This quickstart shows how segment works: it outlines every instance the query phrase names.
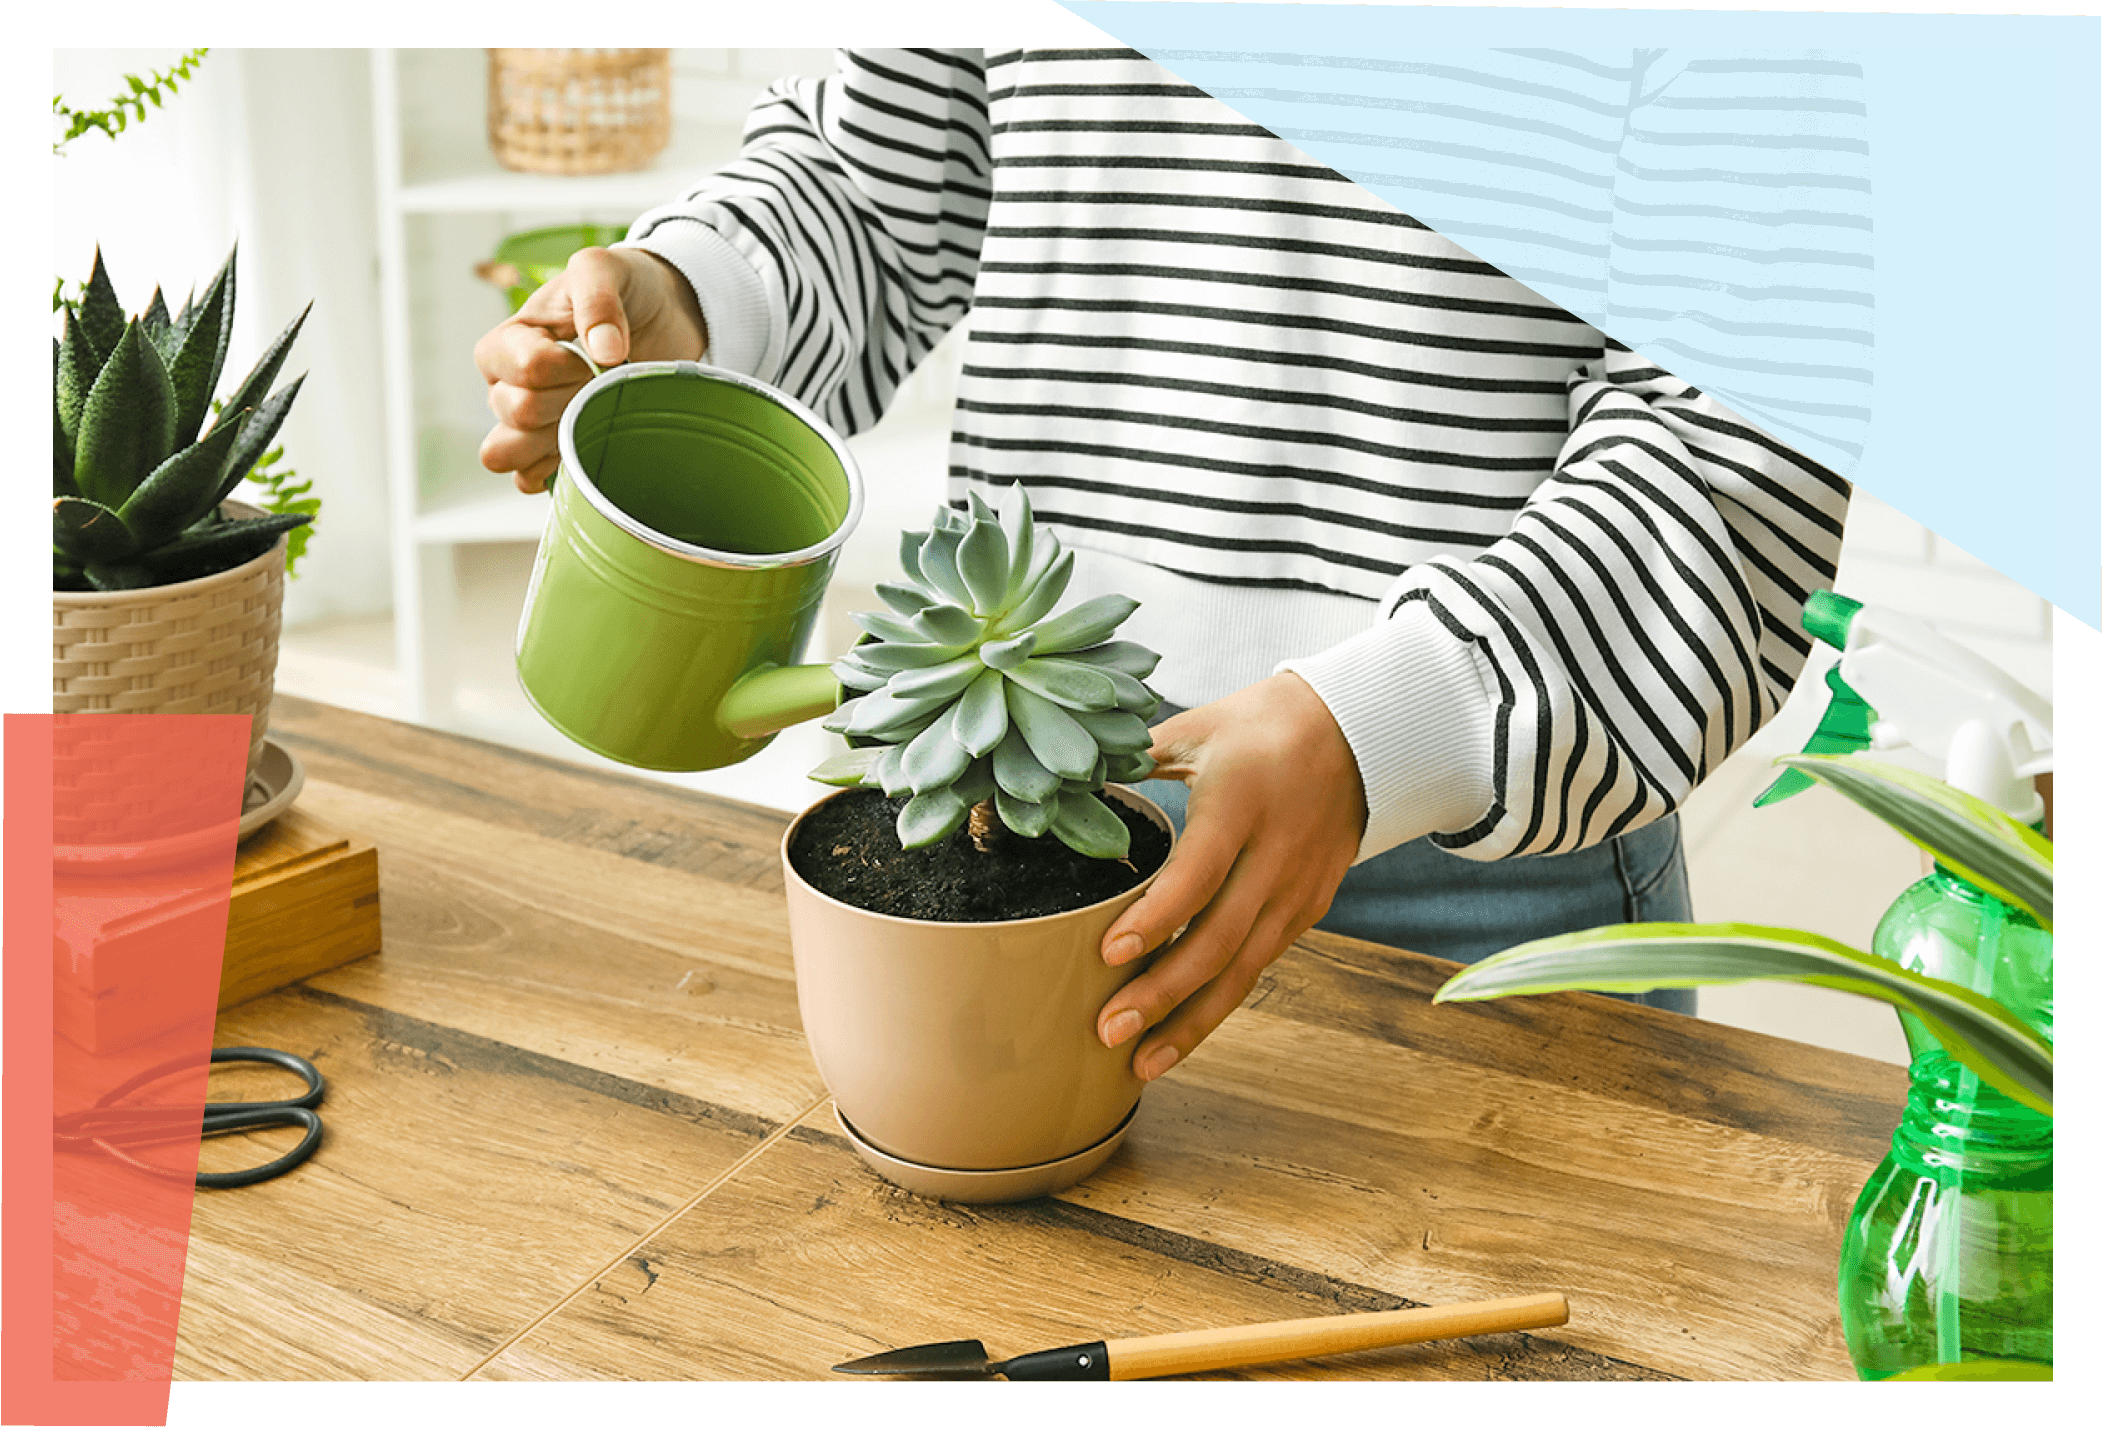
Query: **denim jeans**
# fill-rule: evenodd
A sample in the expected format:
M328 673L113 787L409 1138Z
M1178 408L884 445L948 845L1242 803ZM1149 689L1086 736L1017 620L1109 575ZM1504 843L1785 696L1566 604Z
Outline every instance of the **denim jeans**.
M1528 940L1608 924L1641 921L1691 921L1690 895L1678 817L1675 813L1606 843L1569 853L1485 862L1462 858L1419 838L1352 867L1318 928L1467 964ZM1181 831L1188 798L1184 784L1150 779L1132 787L1160 805ZM1623 1000L1691 1015L1697 1010L1693 989L1662 989L1643 994L1619 995ZM1165 705L1155 722L1175 711Z

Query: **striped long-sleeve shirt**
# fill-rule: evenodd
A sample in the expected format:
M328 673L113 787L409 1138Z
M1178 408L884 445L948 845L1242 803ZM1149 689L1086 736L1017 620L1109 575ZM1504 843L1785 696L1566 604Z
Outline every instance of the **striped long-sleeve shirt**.
M1153 683L1170 702L1200 704L1289 667L1322 696L1356 755L1370 813L1360 858L1424 834L1472 858L1569 851L1664 815L1783 702L1808 651L1796 622L1807 591L1831 584L1848 496L1847 484L1518 283L1137 54L1093 51L845 51L834 77L778 83L752 111L739 159L638 221L628 239L664 257L692 281L710 331L709 360L782 386L850 434L875 422L901 378L969 311L951 454L952 496L1022 482L1038 514L1076 553L1075 599L1117 589L1143 602L1126 631L1164 654Z

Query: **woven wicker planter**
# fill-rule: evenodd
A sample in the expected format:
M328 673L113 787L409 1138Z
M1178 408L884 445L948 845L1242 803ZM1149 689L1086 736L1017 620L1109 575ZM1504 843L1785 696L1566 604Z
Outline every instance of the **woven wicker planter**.
M252 779L262 755L276 668L288 541L281 536L271 550L236 568L179 584L120 592L54 592L53 712L59 714L94 712L245 714L253 720L245 777ZM127 842L185 832L177 823L195 821L191 812L209 803L198 792L225 778L226 770L162 768L146 750L98 731L95 721L58 721L54 740L55 842L62 845ZM231 501L221 510L250 517L262 512Z
M491 149L500 163L515 170L554 175L603 174L644 168L669 142L671 119L671 75L668 49L553 49L491 48L489 54L487 125Z

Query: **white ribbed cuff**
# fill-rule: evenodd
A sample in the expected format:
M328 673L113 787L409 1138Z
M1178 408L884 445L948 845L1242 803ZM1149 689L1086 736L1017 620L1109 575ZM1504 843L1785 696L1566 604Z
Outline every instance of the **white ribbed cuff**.
M645 238L625 240L614 246L641 248L667 261L685 277L697 297L709 339L702 359L715 366L770 382L772 373L764 371L773 347L767 297L762 277L728 240L705 222L687 219L665 219L657 222Z
M1333 713L1356 759L1366 792L1368 819L1357 862L1429 833L1462 831L1480 820L1494 799L1492 726L1496 706L1468 643L1452 635L1421 602L1412 602L1375 626L1316 655L1279 663L1307 681Z

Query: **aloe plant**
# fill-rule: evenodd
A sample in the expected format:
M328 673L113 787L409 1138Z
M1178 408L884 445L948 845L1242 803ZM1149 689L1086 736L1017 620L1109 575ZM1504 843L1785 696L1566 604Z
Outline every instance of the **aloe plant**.
M126 319L98 252L83 295L64 312L62 338L54 339L54 588L116 590L167 584L234 567L269 549L282 532L306 524L312 517L296 512L223 520L217 508L266 453L305 378L269 391L307 314L296 317L220 406L222 414L206 426L229 346L235 301L235 257L231 254L205 291L171 317L158 289L144 312Z
M2046 1115L2052 1109L2052 1044L2002 1004L1951 982L1910 972L1887 959L1799 930L1743 924L1622 924L1529 942L1489 957L1445 982L1432 999L1440 1003L1573 990L1627 993L1764 979L1829 987L1888 1003L1915 1016L1950 1054L1999 1091ZM2053 877L2051 843L1990 804L1916 772L1850 754L1790 756L1778 761L1820 780L1871 812L1964 878L2051 926Z
M1160 702L1144 682L1160 657L1134 642L1109 638L1138 605L1123 595L1103 595L1053 615L1072 575L1073 557L1050 531L1037 529L1026 494L1014 484L996 509L973 492L967 512L942 508L929 531L904 533L899 551L905 581L875 587L889 611L854 616L868 637L831 668L843 685L856 693L824 725L858 746L814 769L811 778L834 785L879 788L892 797L911 795L897 816L898 837L907 849L935 844L966 825L980 850L1009 833L1034 839L1049 834L1089 858L1124 858L1130 831L1098 796L1105 782L1140 781L1153 771L1147 722Z

